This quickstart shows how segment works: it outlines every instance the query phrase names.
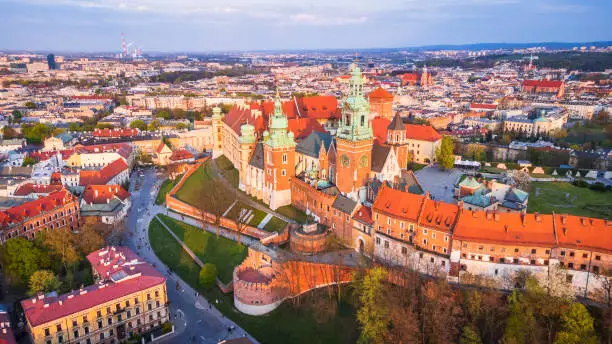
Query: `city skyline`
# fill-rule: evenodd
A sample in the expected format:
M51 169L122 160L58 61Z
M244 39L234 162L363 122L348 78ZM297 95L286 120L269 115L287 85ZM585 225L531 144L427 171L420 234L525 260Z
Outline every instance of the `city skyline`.
M307 5L286 3L275 0L261 0L256 3L234 0L203 5L191 0L167 1L148 1L102 0L82 2L72 1L53 2L45 0L0 0L0 12L6 15L4 21L7 27L19 28L0 38L0 48L16 50L93 51L120 52L120 34L125 31L126 40L145 51L172 52L188 51L193 52L244 50L353 49L407 47L443 44L465 44L489 42L580 42L609 40L612 26L604 17L612 8L612 4L599 0L586 3L575 1L474 0L458 2L440 0L425 2L384 1L382 5L363 1L351 2L342 0L331 3L316 0Z

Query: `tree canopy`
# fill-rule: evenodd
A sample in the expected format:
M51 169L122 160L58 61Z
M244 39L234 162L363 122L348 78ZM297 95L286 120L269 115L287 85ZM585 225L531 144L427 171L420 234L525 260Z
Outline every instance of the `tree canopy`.
M454 142L450 136L443 136L440 145L436 149L436 159L438 163L442 168L447 169L452 169L454 165L454 157L453 153L454 147Z

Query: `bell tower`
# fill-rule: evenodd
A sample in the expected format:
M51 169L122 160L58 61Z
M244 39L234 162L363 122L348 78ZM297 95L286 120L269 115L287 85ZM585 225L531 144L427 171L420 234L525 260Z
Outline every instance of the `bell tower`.
M264 150L264 200L269 206L273 210L291 203L291 194L290 181L295 173L295 148L294 133L288 130L288 120L282 109L282 105L278 91L277 92L274 107L274 114L270 116L269 122L268 131L264 132L263 144Z
M398 161L398 163L401 169L406 169L408 160L408 145L406 135L406 129L400 116L398 111L391 122L387 128L387 138L386 143L392 147L396 154Z
M337 132L336 141L337 154L336 159L336 184L340 192L355 200L366 197L362 190L366 183L371 169L371 158L373 139L371 124L368 119L370 110L369 102L364 96L363 88L364 79L356 60L351 71L351 78L349 82L349 92L342 104L342 115Z

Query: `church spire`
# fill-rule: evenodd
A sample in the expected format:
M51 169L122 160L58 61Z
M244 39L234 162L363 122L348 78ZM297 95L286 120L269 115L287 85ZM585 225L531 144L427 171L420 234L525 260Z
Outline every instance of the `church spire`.
M370 112L369 102L364 96L363 88L365 81L356 59L356 63L352 65L351 76L349 83L349 92L342 105L342 115L341 122L339 126L337 136L341 138L353 141L368 139L373 137L371 128L368 117Z

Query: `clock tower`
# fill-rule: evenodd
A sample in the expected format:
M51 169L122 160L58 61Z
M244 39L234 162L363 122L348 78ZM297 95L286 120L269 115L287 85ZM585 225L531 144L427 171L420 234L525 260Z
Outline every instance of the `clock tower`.
M336 146L337 150L336 161L336 185L342 193L355 200L365 197L364 187L367 181L371 168L371 158L373 139L371 124L368 119L370 108L368 100L364 96L363 88L364 80L360 69L356 62L351 71L351 78L349 82L349 92L342 104L342 115L336 137Z

